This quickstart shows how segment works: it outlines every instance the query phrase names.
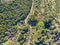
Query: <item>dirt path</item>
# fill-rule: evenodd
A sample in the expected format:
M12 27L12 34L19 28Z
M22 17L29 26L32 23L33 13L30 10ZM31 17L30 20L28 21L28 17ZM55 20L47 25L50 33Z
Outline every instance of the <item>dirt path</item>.
M25 45L30 45L31 41L30 42L32 32L32 28L28 23L28 19L29 21L30 16L34 14L34 6L35 0L32 0L32 4L30 12L26 18L25 20L25 24L29 26L29 30L30 32L28 37L27 38L26 42L27 44Z
M25 24L27 24L30 16L34 14L34 4L35 0L32 0L32 4L30 12L26 18L25 20Z

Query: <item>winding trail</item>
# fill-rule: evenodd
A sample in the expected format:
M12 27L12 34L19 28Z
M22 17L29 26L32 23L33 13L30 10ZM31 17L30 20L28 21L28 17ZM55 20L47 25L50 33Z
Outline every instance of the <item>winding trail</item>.
M28 15L25 20L25 24L29 26L29 30L30 32L28 37L27 38L26 42L27 44L25 45L30 45L31 41L30 42L32 32L32 28L31 25L28 24L29 19L31 15L34 15L34 8L35 0L32 0L32 4L30 12Z
M35 0L32 0L32 4L30 12L26 18L25 21L26 26L28 23L29 17L34 14L34 6Z

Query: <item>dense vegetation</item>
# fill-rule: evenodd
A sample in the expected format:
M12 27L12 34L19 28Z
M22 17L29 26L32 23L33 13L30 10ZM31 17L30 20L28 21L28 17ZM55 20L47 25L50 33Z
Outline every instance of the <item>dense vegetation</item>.
M31 5L32 1L30 0L23 0L25 1L21 0L17 0L19 1L16 0L14 1L8 2L2 1L0 4L0 45L1 45L1 43L3 43L8 40L6 38L8 35L8 38L14 37L15 34L17 30L17 26L15 26L21 22L21 21L25 21L24 20L28 14L31 7ZM7 1L8 0L6 0L6 1ZM3 2L3 3L2 4L2 2ZM12 33L12 34L11 35L11 33Z
M31 0L10 0L12 1L8 0L10 1L6 0L2 0L4 1L0 1L0 45L60 45L60 10L59 6L60 2L59 0L34 0L34 11L33 9L34 13L33 15L30 15L28 19L29 19L27 24L24 23L26 22L24 22L28 15L29 15L30 11L30 10L32 6L33 1Z

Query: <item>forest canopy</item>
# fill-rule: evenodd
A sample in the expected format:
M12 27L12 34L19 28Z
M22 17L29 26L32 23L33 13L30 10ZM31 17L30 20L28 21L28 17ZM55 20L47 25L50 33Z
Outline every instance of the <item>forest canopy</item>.
M60 8L59 3L60 5L60 0L0 0L0 45L60 45Z

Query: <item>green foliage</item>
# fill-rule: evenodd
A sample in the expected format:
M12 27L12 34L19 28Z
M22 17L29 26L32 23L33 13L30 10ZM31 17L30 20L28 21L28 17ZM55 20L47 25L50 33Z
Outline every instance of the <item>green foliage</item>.
M28 20L28 24L26 26L24 22L24 21L29 13L31 8L32 2L32 0L12 0L14 1L9 0L5 0L1 2L0 0L0 45L3 45L1 44L6 45L10 45L10 42L12 42L12 40L15 36L18 30L21 31L18 33L20 33L19 37L16 38L18 38L16 44L13 45L26 45L24 44L28 42L29 41L26 41L30 39L26 39L30 36L31 37L30 42L31 40L30 44L33 45L56 45L57 42L60 41L60 23L59 19L60 21L60 16L59 3L60 3L59 0L35 0L34 9L34 15L31 15ZM32 28L30 32L30 27L29 26L33 27ZM11 39L11 41L8 40Z
M26 17L28 15L29 11L30 11L31 5L32 4L32 0L24 0L24 1L23 0L13 0L13 1L3 0L3 1L1 0L2 2L0 2L0 44L4 43L5 42L7 43L6 41L8 40L7 37L10 37L9 34L11 34L12 36L15 36L15 35L18 29L17 24L20 23L20 21L22 21L23 20L23 22ZM9 44L5 44L5 45L9 45ZM26 31L23 31L23 32L26 32ZM7 32L9 33L7 34ZM12 31L10 32L10 31ZM8 36L7 36L8 35ZM13 37L12 37L13 38Z
M20 33L21 33L18 38L18 41L20 45L24 44L29 34L29 32L28 27L30 26L23 26L21 30L20 28Z
M44 28L44 23L45 22L42 21L38 22L39 23L35 26L39 29Z
M3 44L5 45L9 45L10 43L10 41L7 41Z

